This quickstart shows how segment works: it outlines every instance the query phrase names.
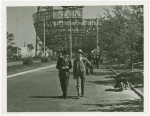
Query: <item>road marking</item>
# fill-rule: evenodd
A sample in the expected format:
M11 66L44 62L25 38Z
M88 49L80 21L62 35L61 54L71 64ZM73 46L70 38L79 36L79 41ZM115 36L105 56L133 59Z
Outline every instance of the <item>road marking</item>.
M40 68L27 71L15 74L7 76L7 78L13 77L19 75L20 75L31 72L43 69L55 66L57 65L55 64L50 66Z

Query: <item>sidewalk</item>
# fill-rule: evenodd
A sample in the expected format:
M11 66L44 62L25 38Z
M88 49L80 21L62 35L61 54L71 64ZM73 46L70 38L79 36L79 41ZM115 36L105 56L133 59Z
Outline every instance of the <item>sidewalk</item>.
M115 75L110 70L110 69L102 69L102 66L100 69L94 69L94 73L91 77L87 77L86 80L86 85L90 85L91 86L87 86L88 94L89 95L88 98L90 99L88 99L86 104L83 104L88 106L88 111L94 111L111 112L142 112L143 110L143 102L139 96L133 91L128 89L123 91L124 92L116 92L114 89L114 83L115 83L114 79L113 79ZM93 85L92 83L91 79L92 81L93 79ZM97 91L99 92L94 92ZM103 67L104 68L104 65Z

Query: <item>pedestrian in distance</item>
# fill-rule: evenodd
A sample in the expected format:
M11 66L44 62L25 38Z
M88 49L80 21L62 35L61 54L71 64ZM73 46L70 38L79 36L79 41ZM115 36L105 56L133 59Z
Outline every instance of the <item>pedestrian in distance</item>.
M88 60L91 61L92 57L90 53L88 55Z
M89 67L90 69L90 74L93 74L94 64L93 59L94 59L90 53L88 55L88 59L91 63L91 66Z
M96 55L94 53L93 60L93 61L96 66Z
M94 67L92 61L91 63L90 70L90 74L93 74L93 71Z
M62 57L58 59L57 63L56 68L59 69L59 78L61 87L63 94L63 96L66 100L67 98L67 94L69 82L70 72L70 70L72 67L71 59L69 57L69 52L67 51L63 51L62 56Z
M84 95L84 86L86 71L86 65L92 66L91 65L90 61L86 58L82 57L82 50L79 49L76 54L77 56L78 57L74 60L73 65L73 78L76 79L77 83L76 87L77 89L77 93L78 93L77 97L79 100L80 95L82 98Z
M90 66L88 64L85 65L86 68L86 75L89 75L91 73L89 72ZM88 56L86 55L85 58L87 58L88 59ZM83 56L84 57L84 56Z
M99 56L97 54L96 59L96 64L98 70L99 68Z

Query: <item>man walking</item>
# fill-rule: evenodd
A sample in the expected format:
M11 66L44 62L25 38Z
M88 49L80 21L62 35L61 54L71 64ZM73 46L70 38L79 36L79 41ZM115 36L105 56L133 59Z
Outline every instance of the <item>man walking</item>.
M69 52L67 51L63 51L62 55L64 55L62 57L58 59L57 63L56 68L59 69L59 76L61 88L63 93L63 96L66 100L67 98L67 92L69 83L70 71L69 71L72 67L71 59L69 57Z
M92 66L91 65L91 64L88 60L87 58L82 57L82 50L79 49L77 53L77 58L74 60L73 73L74 80L75 78L77 81L77 86L76 86L78 94L77 98L79 99L80 95L81 92L81 97L85 96L84 95L84 86L86 71L86 65Z

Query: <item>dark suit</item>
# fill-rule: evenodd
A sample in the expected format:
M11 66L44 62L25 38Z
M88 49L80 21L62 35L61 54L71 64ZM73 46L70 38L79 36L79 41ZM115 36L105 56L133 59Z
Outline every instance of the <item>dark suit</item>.
M62 57L63 56L58 56L58 59L61 59Z
M85 79L86 69L86 65L89 65L90 67L91 63L87 60L89 59L85 58L82 57L81 60L76 59L74 60L73 73L74 78L77 79L77 84L76 88L77 86L78 95L80 95L80 91L82 96L84 95L84 85ZM81 85L81 90L80 87L80 83Z
M70 71L68 70L72 68L72 65L71 60L67 61L64 60L64 58L59 58L61 59L58 59L57 63L56 68L59 69L59 74L61 89L62 87L63 96L66 97L67 95L68 86L69 82ZM70 67L69 68L69 69L63 69L61 68L66 66Z

